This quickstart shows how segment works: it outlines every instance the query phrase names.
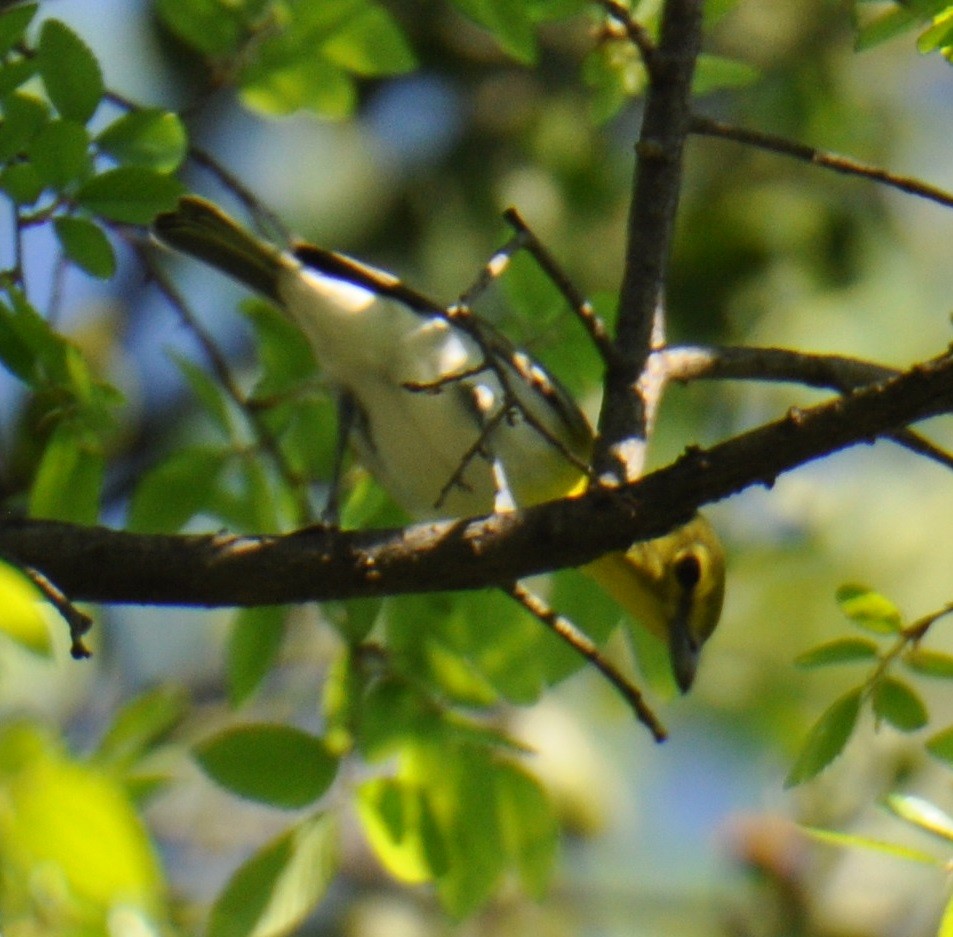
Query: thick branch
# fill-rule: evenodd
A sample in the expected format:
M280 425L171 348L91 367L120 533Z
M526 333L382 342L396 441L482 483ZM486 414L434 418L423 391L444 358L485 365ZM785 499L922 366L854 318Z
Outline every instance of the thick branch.
M508 585L518 578L553 569L584 564L604 552L625 547L634 540L656 536L684 521L702 504L724 498L754 484L770 484L784 471L852 444L871 441L906 424L953 410L953 355L945 354L884 382L802 411L792 410L785 419L734 438L707 451L692 449L675 463L615 492L597 487L584 496L481 519L422 524L404 530L341 532L320 529L282 537L194 536L151 536L45 521L9 519L0 524L0 554L15 563L39 569L74 600L172 605L237 606Z
M631 481L642 471L641 443L646 437L648 413L637 388L651 349L653 323L656 311L661 308L680 187L683 145L689 129L691 82L701 40L701 0L668 0L664 6L659 44L654 54L643 125L637 148L637 161L614 352L608 364L595 460L596 474L604 481Z

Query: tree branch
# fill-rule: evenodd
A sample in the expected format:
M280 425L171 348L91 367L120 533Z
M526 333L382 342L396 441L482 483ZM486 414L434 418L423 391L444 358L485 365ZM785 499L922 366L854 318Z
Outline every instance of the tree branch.
M278 538L216 534L194 536L146 535L46 521L9 518L0 523L0 553L16 564L38 568L75 601L202 606L243 606L508 585L518 578L563 567L583 565L604 552L626 548L632 541L660 535L690 517L700 505L732 495L754 484L772 485L779 473L859 442L870 442L909 423L953 410L953 356L950 352L884 381L805 410L792 409L786 418L741 435L707 450L691 449L673 464L614 491L596 487L583 496L480 519L429 523L398 530L340 532L317 528Z
M645 443L650 413L637 388L651 350L656 311L661 309L681 180L682 152L690 121L690 88L701 40L701 0L668 0L663 10L659 43L653 55L644 121L636 149L637 159L614 352L608 364L594 462L597 478L608 484L632 481L642 472Z
M858 176L940 204L947 207L953 207L953 194L938 187L927 184L918 179L893 173L885 169L848 157L825 151L779 136L736 126L695 114L691 121L691 133L731 140L790 157L843 174Z

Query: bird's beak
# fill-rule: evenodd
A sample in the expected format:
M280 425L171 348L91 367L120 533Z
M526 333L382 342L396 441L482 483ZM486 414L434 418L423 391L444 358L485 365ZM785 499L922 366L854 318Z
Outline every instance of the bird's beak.
M690 620L691 602L682 602L677 614L670 624L668 639L671 667L676 682L683 695L689 691L695 679L700 655L700 648L690 629Z

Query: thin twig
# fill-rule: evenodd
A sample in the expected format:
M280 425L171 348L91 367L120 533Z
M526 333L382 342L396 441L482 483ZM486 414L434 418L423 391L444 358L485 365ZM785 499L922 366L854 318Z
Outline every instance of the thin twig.
M667 733L652 710L645 701L642 693L625 674L603 655L595 643L568 619L560 615L538 597L520 584L516 583L503 589L550 630L598 669L620 693L632 709L638 720L648 728L656 742L663 742L667 737Z
M648 32L632 15L631 11L619 0L599 0L607 15L622 26L627 37L638 50L647 71L651 75L656 63L656 47Z
M895 368L847 356L801 352L783 348L677 346L655 352L650 362L658 360L667 380L686 382L696 379L735 379L799 383L806 386L830 389L846 394L896 376L901 372ZM953 455L914 430L904 428L884 435L909 450L953 470Z
M947 207L953 207L953 194L947 191L912 177L900 175L879 167L768 133L743 128L707 117L694 115L691 122L691 133L722 138L749 145L829 169L839 173L861 177L940 204Z
M89 658L93 654L82 639L93 627L93 619L74 605L64 593L46 576L36 568L29 566L19 566L22 571L40 591L68 624L71 643L70 654L76 660Z
M664 292L680 190L684 144L689 129L692 78L701 43L701 0L667 0L662 11L660 34L646 97L643 123L636 149L637 157L630 204L623 276L619 295L614 354L607 365L594 462L599 482L610 486L632 481L640 475L650 413L646 401L635 392L652 350L665 337L658 334L658 312L664 302Z
M585 329L604 362L610 361L616 352L605 324L595 311L590 301L581 293L550 252L529 227L516 209L511 207L504 211L503 217L522 237L524 246L563 296Z

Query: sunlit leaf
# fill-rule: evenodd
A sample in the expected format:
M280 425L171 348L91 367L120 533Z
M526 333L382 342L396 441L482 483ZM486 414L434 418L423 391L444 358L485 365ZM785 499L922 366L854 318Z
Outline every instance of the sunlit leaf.
M912 795L895 793L888 796L885 801L886 806L895 814L902 819L921 829L931 833L947 841L953 841L953 819L937 806L923 798Z
M104 912L118 902L149 909L158 906L162 878L146 832L121 784L106 772L53 755L40 756L25 764L8 786L4 796L9 808L0 814L0 839L3 843L5 885L11 885L11 877L19 877L22 889L44 868L62 877L62 885L73 901L90 902Z
M326 814L319 814L291 828L254 855L237 870L214 903L206 932L207 937L278 937L292 933L320 901L337 872L339 864L339 832L334 818Z
M847 584L837 589L836 598L843 614L857 625L876 634L895 634L902 628L902 617L896 606L887 598L865 587Z
M953 41L953 8L934 17L932 24L918 37L917 44L918 51L924 54L950 46Z
M923 727L928 722L928 715L925 705L913 689L903 682L893 678L885 677L877 682L872 695L873 710L877 718L885 720L900 731L911 732Z
M812 668L875 659L878 655L878 646L872 640L861 638L845 638L833 640L817 646L802 653L794 660L797 665L804 668Z
M840 754L853 731L859 713L862 689L855 688L836 700L822 715L813 726L785 782L786 787L796 786L813 778L825 768Z
M193 751L196 760L208 776L235 794L280 808L295 809L308 805L325 793L335 777L338 762L327 750L321 739L293 727L277 724L248 724L221 732L197 745Z
M54 19L47 19L43 25L38 42L38 60L40 73L51 101L63 117L85 124L96 110L104 92L103 78L98 62L84 41L62 22Z
M845 848L857 848L880 853L902 859L933 866L942 865L942 860L922 850L904 845L841 832L805 826L798 827L808 836L818 842L828 845Z
M322 51L332 62L359 75L368 76L392 75L407 72L415 66L415 58L400 28L388 12L381 6L367 6L350 17L330 40L323 44Z
M42 597L31 581L21 572L5 563L0 562L0 632L14 642L40 656L47 657L51 655L52 649L50 630L41 603Z
M341 119L350 115L357 103L357 94L353 80L345 70L320 55L312 55L269 68L251 70L241 81L241 97L246 105L267 114L281 116L303 109L313 111L328 119Z
M441 870L432 868L433 846L433 820L426 797L416 786L394 778L375 778L361 784L356 794L356 807L365 835L378 858L391 874L400 880L412 884L430 880ZM431 828L431 845L427 847L425 829Z
M937 937L953 937L953 897L948 899L944 909L939 928L937 932Z
M921 675L945 679L953 679L953 656L945 653L915 647L902 656L903 663L911 670Z

